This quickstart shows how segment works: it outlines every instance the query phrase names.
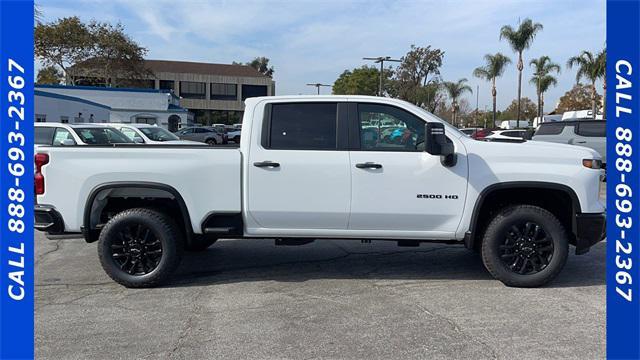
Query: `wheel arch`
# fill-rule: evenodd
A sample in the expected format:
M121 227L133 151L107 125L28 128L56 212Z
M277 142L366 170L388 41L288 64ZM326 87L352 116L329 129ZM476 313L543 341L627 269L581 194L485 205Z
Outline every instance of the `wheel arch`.
M465 235L464 240L465 246L470 249L478 248L482 240L478 237L483 233L481 227L485 218L490 216L485 210L498 209L505 208L498 204L492 208L488 201L494 197L503 194L508 194L517 191L524 191L529 195L522 198L514 198L508 203L515 204L517 203L538 205L550 201L548 197L552 194L563 194L565 198L564 200L570 202L563 207L556 205L554 215L558 216L557 210L562 209L571 213L565 213L561 220L571 236L570 243L575 244L576 224L575 215L581 212L580 202L578 197L574 190L568 186L563 184L547 182L529 181L516 181L512 182L505 182L493 184L488 186L481 191L475 202L470 223L469 228ZM541 191L541 196L536 199L531 197L533 191ZM566 209L566 205L571 207ZM560 201L563 199L556 199Z
M180 213L186 241L190 245L194 236L193 229L186 203L180 193L173 187L169 185L160 183L139 181L111 182L101 184L95 187L90 191L86 201L83 213L83 221L82 232L84 237L87 242L94 242L98 240L100 230L95 227L94 217L101 215L102 209L96 214L93 207L99 195L103 192L113 190L134 189L155 190L170 195L169 197L163 197L173 199L176 203ZM110 197L107 194L106 198Z

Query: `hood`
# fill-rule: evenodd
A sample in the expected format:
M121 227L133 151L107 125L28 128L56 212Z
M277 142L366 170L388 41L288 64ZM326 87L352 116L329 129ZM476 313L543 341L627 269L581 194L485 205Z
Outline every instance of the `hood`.
M511 142L503 142L493 141L491 142L468 139L464 144L468 152L483 157L514 158L529 162L556 162L568 159L581 161L583 159L601 159L601 156L595 151L589 148L574 145L535 141L527 141L519 143Z

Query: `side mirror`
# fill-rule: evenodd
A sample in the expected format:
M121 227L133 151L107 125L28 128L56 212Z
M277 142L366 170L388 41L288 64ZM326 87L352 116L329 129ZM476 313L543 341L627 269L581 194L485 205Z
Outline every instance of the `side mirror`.
M61 143L61 145L66 146L71 146L76 145L75 141L72 139L64 139Z
M425 151L433 155L440 155L442 165L449 167L453 166L457 163L457 159L453 143L446 137L444 125L442 123L434 122L430 122L425 125L425 140L426 142Z
M138 137L134 137L133 139L134 143L139 144L145 143L144 142L144 140L143 139Z

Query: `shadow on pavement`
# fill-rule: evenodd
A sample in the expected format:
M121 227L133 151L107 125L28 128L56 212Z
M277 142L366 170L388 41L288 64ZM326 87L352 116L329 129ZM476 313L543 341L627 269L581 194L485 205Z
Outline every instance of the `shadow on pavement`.
M357 241L342 240L325 240L302 246L273 246L273 240L258 239L254 240L221 240L202 253L186 253L180 268L170 283L164 286L173 287L196 286L257 281L298 282L321 279L344 279L452 281L485 280L495 281L485 269L479 255L459 245L425 244L415 248L398 248L394 242L375 241L371 244L361 244ZM605 285L605 241L595 245L588 254L578 256L571 254L563 272L547 287L577 287Z

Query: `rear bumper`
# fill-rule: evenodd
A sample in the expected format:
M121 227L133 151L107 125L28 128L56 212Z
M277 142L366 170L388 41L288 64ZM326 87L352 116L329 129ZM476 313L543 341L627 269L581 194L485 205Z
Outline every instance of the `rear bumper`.
M35 229L45 232L49 234L64 234L64 222L62 217L59 212L55 210L54 206L40 205L35 205L34 210L34 225Z
M606 217L604 213L590 213L588 214L576 214L576 254L583 254L589 251L590 247L606 238Z

